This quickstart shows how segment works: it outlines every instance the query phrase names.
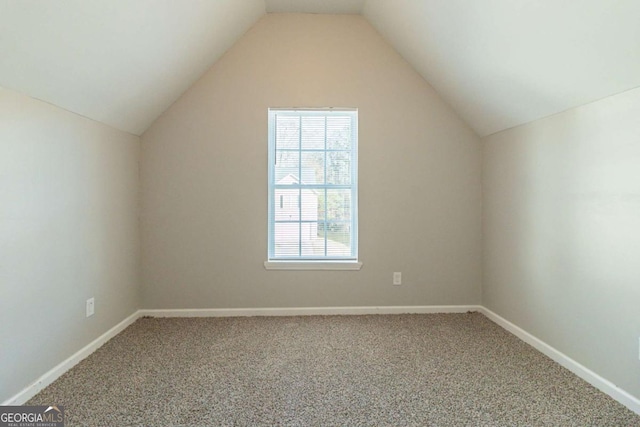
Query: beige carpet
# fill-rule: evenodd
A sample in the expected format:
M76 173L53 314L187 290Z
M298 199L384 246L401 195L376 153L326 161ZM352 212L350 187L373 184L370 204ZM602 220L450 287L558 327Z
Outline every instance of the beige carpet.
M223 318L140 319L27 403L64 405L70 426L450 426L640 426L640 417L477 313L460 314Z

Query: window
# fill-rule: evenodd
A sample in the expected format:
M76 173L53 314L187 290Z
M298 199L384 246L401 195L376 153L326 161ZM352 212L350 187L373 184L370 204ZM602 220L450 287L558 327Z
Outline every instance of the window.
M351 109L286 110L282 109L269 109L269 146L268 261L264 264L268 268L302 268L359 269L361 264L357 262L357 122L357 110Z

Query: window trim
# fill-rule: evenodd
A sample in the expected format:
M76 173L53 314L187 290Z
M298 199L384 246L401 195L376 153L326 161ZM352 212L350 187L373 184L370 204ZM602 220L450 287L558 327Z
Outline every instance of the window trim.
M268 108L268 213L267 260L264 264L266 270L361 270L362 264L359 259L358 246L358 124L358 108L339 108L329 107L307 108L281 108ZM326 116L332 113L349 113L352 117L352 143L351 154L352 158L351 167L352 192L351 221L352 255L346 256L336 256L328 258L321 257L287 258L269 258L274 252L274 239L272 239L273 227L275 223L275 209L273 197L275 186L275 169L274 165L276 152L275 130L272 126L276 114L285 112L298 113L305 113L312 115ZM325 189L331 186L324 185Z
M264 266L266 270L307 270L316 271L327 270L350 271L356 271L362 268L363 263L359 261L339 261L327 260L309 261L303 260L297 261L293 260L291 261L265 261Z

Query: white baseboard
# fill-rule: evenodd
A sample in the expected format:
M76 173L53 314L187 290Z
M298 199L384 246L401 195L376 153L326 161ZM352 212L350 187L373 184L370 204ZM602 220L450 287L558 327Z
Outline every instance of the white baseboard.
M131 315L45 374L19 393L5 401L0 405L22 405L44 388L141 317L145 316L156 317L224 317L334 315L397 314L465 313L471 311L478 311L519 338L636 413L640 415L640 400L524 330L481 305L453 305L451 306L380 306L358 307L313 307L291 308L252 308L230 309L169 309L165 310L149 309L141 309Z
M137 311L112 328L83 348L44 374L23 390L0 404L1 406L14 405L22 405L58 378L138 319L143 316L158 317L224 317L257 316L286 316L319 315L395 314L424 313L463 313L469 311L478 311L480 306L470 305L468 306L399 306L377 307L314 307L292 308L253 308L231 309L169 309L165 310L143 309Z
M450 306L376 306L354 307L308 307L286 308L244 308L222 309L144 309L139 311L141 316L160 317L237 317L260 316L295 316L318 315L354 315L377 314L418 314L441 313L462 313L470 311L479 311L481 307L476 305L454 305Z
M43 375L30 385L20 392L2 403L0 405L4 406L11 405L22 405L73 367L95 351L109 340L128 327L139 318L139 310L128 317L87 345Z
M577 362L558 350L512 323L485 307L481 306L478 311L503 328L516 336L553 360L617 401L636 413L640 415L640 400L594 372Z

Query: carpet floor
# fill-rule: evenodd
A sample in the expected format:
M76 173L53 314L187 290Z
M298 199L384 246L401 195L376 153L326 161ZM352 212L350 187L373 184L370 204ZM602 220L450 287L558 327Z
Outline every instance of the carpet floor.
M640 417L478 313L456 314L273 317L140 319L27 402L32 405L65 405L68 426L528 426L640 426Z

